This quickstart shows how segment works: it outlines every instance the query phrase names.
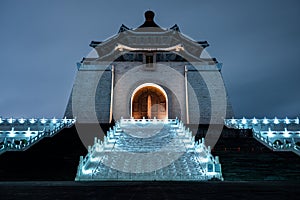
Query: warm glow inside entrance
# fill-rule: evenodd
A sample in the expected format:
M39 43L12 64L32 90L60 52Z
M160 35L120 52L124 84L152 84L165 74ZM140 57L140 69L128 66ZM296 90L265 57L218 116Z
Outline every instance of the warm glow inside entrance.
M135 118L136 119L140 119L144 117L147 119L152 119L155 117L158 119L164 119L168 118L167 109L167 96L164 90L159 86L155 84L149 84L144 84L138 87L133 93L131 101L131 116Z

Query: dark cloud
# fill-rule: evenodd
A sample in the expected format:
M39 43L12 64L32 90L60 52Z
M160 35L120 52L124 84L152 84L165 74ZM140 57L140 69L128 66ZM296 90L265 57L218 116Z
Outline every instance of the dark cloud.
M207 50L211 55L223 63L223 75L235 112L237 116L295 116L300 114L300 94L299 90L300 80L300 68L298 59L300 51L300 29L299 25L300 13L300 2L295 0L284 1L274 0L261 1L257 0L241 1L236 0L218 1L189 1L185 3L181 1L153 1L143 2L138 0L130 1L45 1L24 1L9 0L0 2L0 42L1 46L0 55L1 60L0 75L1 94L0 99L0 116L42 116L49 117L53 116L62 117L72 86L76 71L76 63L91 50L88 45L91 40L104 40L112 35L117 33L119 26L123 23L130 27L138 27L143 21L143 14L145 10L150 9L155 10L157 23L164 27L170 27L176 23L180 26L183 33L197 40L207 40L211 45Z

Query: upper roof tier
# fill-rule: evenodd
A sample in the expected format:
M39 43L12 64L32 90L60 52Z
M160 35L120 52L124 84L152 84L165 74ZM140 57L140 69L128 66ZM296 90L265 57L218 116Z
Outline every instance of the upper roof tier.
M99 57L94 59L96 61L113 60L117 58L119 54L123 54L127 52L147 52L151 51L158 52L173 52L189 61L194 61L206 63L217 63L216 59L210 58L200 58L202 51L210 45L205 41L195 41L181 33L178 26L176 24L168 29L164 29L157 25L154 21L154 17L155 15L153 11L145 11L145 22L139 27L134 29L130 29L122 24L117 35L114 36L103 42L97 41L92 41L90 45L92 47L95 49Z

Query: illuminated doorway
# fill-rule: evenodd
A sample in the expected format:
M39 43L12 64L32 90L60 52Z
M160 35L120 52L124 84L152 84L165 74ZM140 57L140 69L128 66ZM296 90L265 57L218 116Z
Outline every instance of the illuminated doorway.
M132 95L131 100L131 117L133 117L136 119L140 119L144 117L148 119L152 119L155 117L158 119L167 119L168 117L168 100L167 95L163 88L156 84L150 83L145 83L147 84L143 84L135 89Z

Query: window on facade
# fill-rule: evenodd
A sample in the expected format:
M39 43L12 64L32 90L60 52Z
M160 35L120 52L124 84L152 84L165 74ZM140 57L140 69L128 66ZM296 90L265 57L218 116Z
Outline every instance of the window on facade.
M135 57L135 61L139 62L143 62L143 54L139 53L141 54L136 54Z

